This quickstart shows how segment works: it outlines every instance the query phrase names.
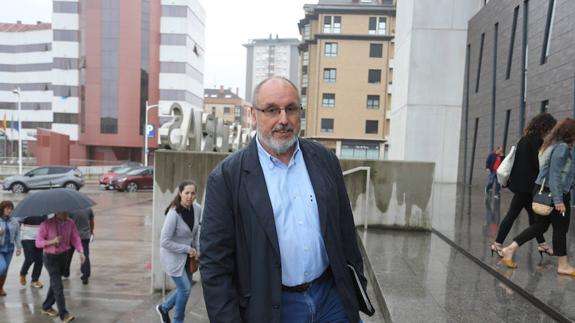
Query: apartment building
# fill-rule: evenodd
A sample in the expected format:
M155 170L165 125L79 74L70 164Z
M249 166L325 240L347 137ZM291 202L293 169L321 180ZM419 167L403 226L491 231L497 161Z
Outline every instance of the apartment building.
M246 78L245 97L247 101L251 102L254 89L263 80L273 75L277 75L285 77L297 85L299 82L299 57L298 50L299 40L295 38L279 38L277 34L273 39L271 33L268 39L253 39L243 46L247 48Z
M242 127L247 128L251 127L251 120L249 115L251 104L240 97L237 88L235 92L228 88L225 88L221 85L219 89L204 89L204 113L214 115L218 118L224 120L225 123L230 124L236 123L241 125Z
M299 23L301 42L299 47L301 56L301 95L304 111L302 121L302 135L320 142L333 151L341 158L360 159L384 159L386 155L386 144L389 133L389 118L392 93L395 20L396 9L392 0L320 0L318 4L308 4L304 6L305 16Z
M198 0L153 0L123 1L53 0L52 24L40 23L33 25L6 23L0 25L0 117L6 114L8 121L15 117L18 99L22 100L22 133L26 141L36 141L36 128L45 128L70 137L70 156L76 164L104 161L125 160L143 160L145 115L149 113L149 123L158 125L158 114L167 114L171 105L176 102L191 109L202 109L205 44L205 11ZM147 139L151 148L157 147L157 137ZM19 98L11 91L20 87ZM146 102L155 108L146 111ZM11 132L7 130L8 140Z

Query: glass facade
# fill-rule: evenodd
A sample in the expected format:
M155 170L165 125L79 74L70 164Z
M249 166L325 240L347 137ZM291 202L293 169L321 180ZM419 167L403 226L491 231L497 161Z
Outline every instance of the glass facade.
M102 0L101 5L101 87L100 133L105 133L114 134L118 132L118 87L119 65L119 15L120 11L119 4L119 0Z

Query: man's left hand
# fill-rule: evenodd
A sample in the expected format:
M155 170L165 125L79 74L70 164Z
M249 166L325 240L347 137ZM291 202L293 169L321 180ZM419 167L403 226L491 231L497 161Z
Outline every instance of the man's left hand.
M80 253L80 260L81 264L85 264L84 263L86 259L85 255L82 253Z
M21 249L19 248L17 249L16 250L16 256L20 256L21 252Z

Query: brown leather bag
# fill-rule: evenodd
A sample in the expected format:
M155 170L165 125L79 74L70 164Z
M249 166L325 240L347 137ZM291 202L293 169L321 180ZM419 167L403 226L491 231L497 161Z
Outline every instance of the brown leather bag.
M189 272L194 273L198 270L199 264L197 257L192 257L194 258L189 258L189 263L188 268Z

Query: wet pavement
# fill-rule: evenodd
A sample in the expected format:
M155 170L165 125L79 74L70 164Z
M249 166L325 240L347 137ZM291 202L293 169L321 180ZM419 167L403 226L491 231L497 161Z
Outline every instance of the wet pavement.
M496 256L492 256L489 247L496 235L499 221L505 216L512 194L505 190L500 199L485 196L482 187L463 188L452 185L439 184L434 187L434 203L439 206L433 212L433 232L409 232L371 227L365 232L359 229L369 261L370 269L375 277L377 292L382 294L392 322L550 322L575 320L575 278L556 275L556 258L547 256L542 259L536 249L536 241L530 241L521 247L514 258L518 265L518 269L507 269ZM518 218L504 244L508 245L519 232L528 226L527 214L523 212ZM568 236L568 254L573 255L575 251L575 226L572 220ZM545 235L547 241L551 243L552 228Z
M95 214L95 240L90 246L92 273L88 286L81 283L78 257L74 257L70 278L63 281L67 307L76 317L76 322L160 322L154 307L161 301L163 296L161 292L152 293L151 284L151 245L152 191L147 191L132 193L105 191L92 183L81 190L98 203L93 209ZM44 268L40 280L46 286L39 290L30 287L29 283L21 287L18 281L19 273L23 259L23 255L19 257L14 256L9 271L5 289L8 295L0 299L0 323L12 323L61 322L40 313L49 283L49 278ZM209 322L207 316L197 272L194 276L195 281L187 308L186 322L203 323ZM27 194L13 194L9 192L1 192L0 200L8 199L16 203L24 198ZM364 323L382 322L378 315L371 318L364 317Z
M519 267L514 270L505 268L496 257L491 256L489 245L496 234L497 224L506 212L511 195L504 191L501 200L485 197L480 187L463 190L454 186L437 185L434 189L434 202L433 221L434 232L416 232L384 230L371 227L365 234L360 230L375 281L370 283L370 296L379 311L374 317L361 317L365 323L384 322L384 311L395 322L552 322L563 318L575 320L575 278L556 276L556 258L545 256L541 262L534 242L529 242L520 249L515 259ZM162 293L151 293L151 238L152 192L124 193L105 191L92 184L81 189L98 203L94 208L96 219L95 241L91 246L92 276L88 285L81 285L78 258L74 257L70 279L63 280L68 309L77 316L77 322L159 322L153 306L162 300ZM13 257L5 289L9 295L0 299L0 322L60 322L39 313L48 285L48 277L45 269L40 279L46 286L40 290L18 284L18 273L24 257ZM187 309L186 322L208 322L200 284L195 282ZM521 214L507 238L506 245L528 224L526 214ZM568 238L568 254L575 252L574 225L572 220ZM20 200L25 196L2 192L0 199ZM384 297L387 307L383 310L376 301L379 294ZM544 310L545 305L561 316L557 317ZM551 228L545 236L550 241Z

